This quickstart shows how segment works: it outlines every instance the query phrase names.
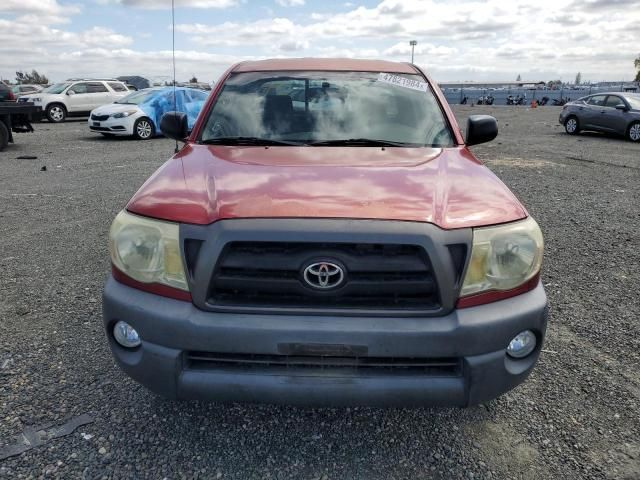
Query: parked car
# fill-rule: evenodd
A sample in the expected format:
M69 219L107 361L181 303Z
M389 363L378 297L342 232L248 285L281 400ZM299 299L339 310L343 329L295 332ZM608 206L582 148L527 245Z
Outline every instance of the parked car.
M103 104L112 102L130 93L125 84L117 80L105 79L86 79L78 80L74 79L52 85L39 93L23 96L20 100L33 102L37 106L41 106L46 117L50 122L57 123L63 122L69 116L79 116L88 115L91 110Z
M600 93L587 96L571 102L566 103L559 117L560 124L564 125L566 132L572 135L578 134L582 131L587 130L613 133L624 136L634 142L640 142L640 94L612 92L613 93Z
M162 115L168 111L175 110L187 114L189 129L193 126L198 114L208 95L199 89L176 87L175 91L176 101L174 105L174 90L172 86L162 88L151 88L132 93L118 100L114 103L101 106L91 112L88 122L90 130L108 136L122 135L135 137L143 140L153 138L156 134L160 134L159 126Z
M16 97L20 97L22 95L37 93L43 90L43 87L40 85L20 84L22 85L16 85L11 88Z
M387 61L309 58L250 61L235 65L222 76L190 134L185 113L165 113L159 126L165 135L187 144L145 182L115 219L110 230L112 273L104 288L103 309L107 339L117 363L128 375L157 393L174 398L326 405L471 405L490 400L521 383L535 367L546 331L547 300L540 278L544 239L536 222L499 178L474 157L468 147L494 139L498 132L495 118L484 115L469 116L465 140L439 87L415 65ZM296 111L290 94L301 85L335 87L345 102L328 102L327 108Z
M148 79L140 76L121 76L116 78L126 84L129 90L135 91L150 88L151 84Z
M12 102L16 100L16 97L12 90L10 86L6 85L4 82L0 82L0 102L6 102L10 101Z

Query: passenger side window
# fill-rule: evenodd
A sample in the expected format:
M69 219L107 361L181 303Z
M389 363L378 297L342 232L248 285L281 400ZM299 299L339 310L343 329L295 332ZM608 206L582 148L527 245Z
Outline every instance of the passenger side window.
M604 95L597 95L590 98L587 103L588 105L599 106L604 106L606 96Z
M99 82L92 82L88 84L87 93L103 93L108 92L108 91L106 87L103 83Z
M78 83L69 88L69 91L73 91L76 94L83 94L88 93L88 84L86 83Z
M109 82L108 84L110 88L117 92L127 91L127 89L123 84L114 82Z
M623 100L620 97L616 96L609 96L606 101L606 106L609 107L615 108L616 106L620 104L624 104Z

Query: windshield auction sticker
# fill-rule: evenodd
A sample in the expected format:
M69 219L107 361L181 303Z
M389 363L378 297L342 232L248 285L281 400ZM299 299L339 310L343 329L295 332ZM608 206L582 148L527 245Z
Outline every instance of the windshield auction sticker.
M422 82L415 80L388 73L380 73L377 81L386 83L405 88L421 91L428 92L428 83Z

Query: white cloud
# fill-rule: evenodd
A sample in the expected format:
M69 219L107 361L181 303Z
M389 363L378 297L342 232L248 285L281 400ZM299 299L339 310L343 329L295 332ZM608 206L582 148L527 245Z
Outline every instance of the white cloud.
M438 46L428 43L423 44L419 43L415 47L414 51L417 56L424 55L431 57L446 57L450 58L457 54L458 49L454 47ZM382 55L389 57L408 57L411 53L411 47L407 41L403 43L398 43L384 50Z
M74 14L79 12L79 7L72 5L61 5L55 0L3 0L0 3L0 13L24 13L44 15L51 15Z
M187 7L203 9L221 9L236 6L239 2L239 0L175 0L175 7ZM117 4L125 6L146 9L166 9L171 8L171 0L98 0L99 3L107 4L108 3Z
M304 48L305 55L354 54L365 51L388 59L407 61L410 57L409 39L418 39L414 61L438 72L446 80L464 79L465 72L475 79L509 79L519 72L545 71L572 79L578 69L593 79L630 77L633 67L633 52L619 49L621 42L632 42L640 17L640 0L593 0L573 3L569 0L539 0L535 3L515 2L506 3L501 0L448 2L429 0L384 0L372 7L357 6L343 13L315 12L307 16L307 21L296 22L291 18L277 18L217 24L181 24L177 29L191 36L192 41L204 47L252 45L256 54L277 55L283 52L295 53L301 48L294 48L302 39L310 45ZM620 16L618 7L623 2L626 14Z
M18 15L16 21L19 23L30 23L46 25L64 23L68 23L71 16L80 13L81 9L79 6L70 4L64 5L59 4L56 0L0 0L0 15L5 14L13 14Z
M21 44L27 48L32 44L38 45L42 48L76 48L80 45L90 46L109 45L116 48L132 44L132 38L117 33L110 29L99 27L95 27L78 33L52 28L48 26L28 23L22 23L0 19L0 45L7 45L15 42L16 37L24 40ZM39 42L40 39L46 39L46 42Z
M284 42L279 45L279 49L286 52L291 52L304 50L309 48L310 44L306 41L289 40Z
M301 6L305 4L305 0L275 0L277 4L281 6L288 7Z
M329 3L319 12L278 10L278 17L262 12L262 18L254 16L247 19L251 3L245 0L175 0L178 7L221 9L231 7L224 15L232 21L216 22L217 12L182 13L177 38L181 50L176 55L179 73L210 79L217 77L229 64L242 59L293 56L344 56L408 61L410 57L409 41L416 38L415 60L439 80L491 80L514 79L519 72L523 77L547 79L551 76L573 79L580 70L585 80L630 78L633 74L634 51L619 46L635 44L640 20L640 0L546 0L505 2L501 0L442 2L438 0L382 0L373 6L337 5L332 13ZM169 52L158 48L152 51L137 51L133 38L145 38L146 27L136 34L124 26L100 25L79 31L70 27L53 28L89 11L78 2L61 4L59 0L0 0L0 75L8 76L20 68L37 68L55 79L75 75L112 75L124 73L163 75L170 73ZM134 14L143 18L150 13L143 10L170 7L170 0L94 0L112 4L113 11L127 7L140 9ZM276 0L291 5L302 0Z
M271 18L248 23L226 22L215 26L200 24L176 24L176 31L190 35L193 41L202 46L228 46L265 45L276 45L286 42L298 42L302 36L298 36L299 27L287 18Z

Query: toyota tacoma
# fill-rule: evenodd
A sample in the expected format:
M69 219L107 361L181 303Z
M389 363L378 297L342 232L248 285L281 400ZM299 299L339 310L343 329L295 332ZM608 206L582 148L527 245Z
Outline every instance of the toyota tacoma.
M518 385L530 374L538 358L546 330L547 299L539 278L544 244L539 226L506 186L467 149L497 137L497 122L492 116L471 115L464 137L437 84L416 65L372 60L332 59L277 59L238 63L222 76L190 132L185 114L171 111L163 116L160 127L166 136L184 142L184 146L149 178L114 220L110 232L111 273L104 290L104 324L113 355L124 372L153 391L169 398L333 406L350 405L395 406L468 406L491 400Z

